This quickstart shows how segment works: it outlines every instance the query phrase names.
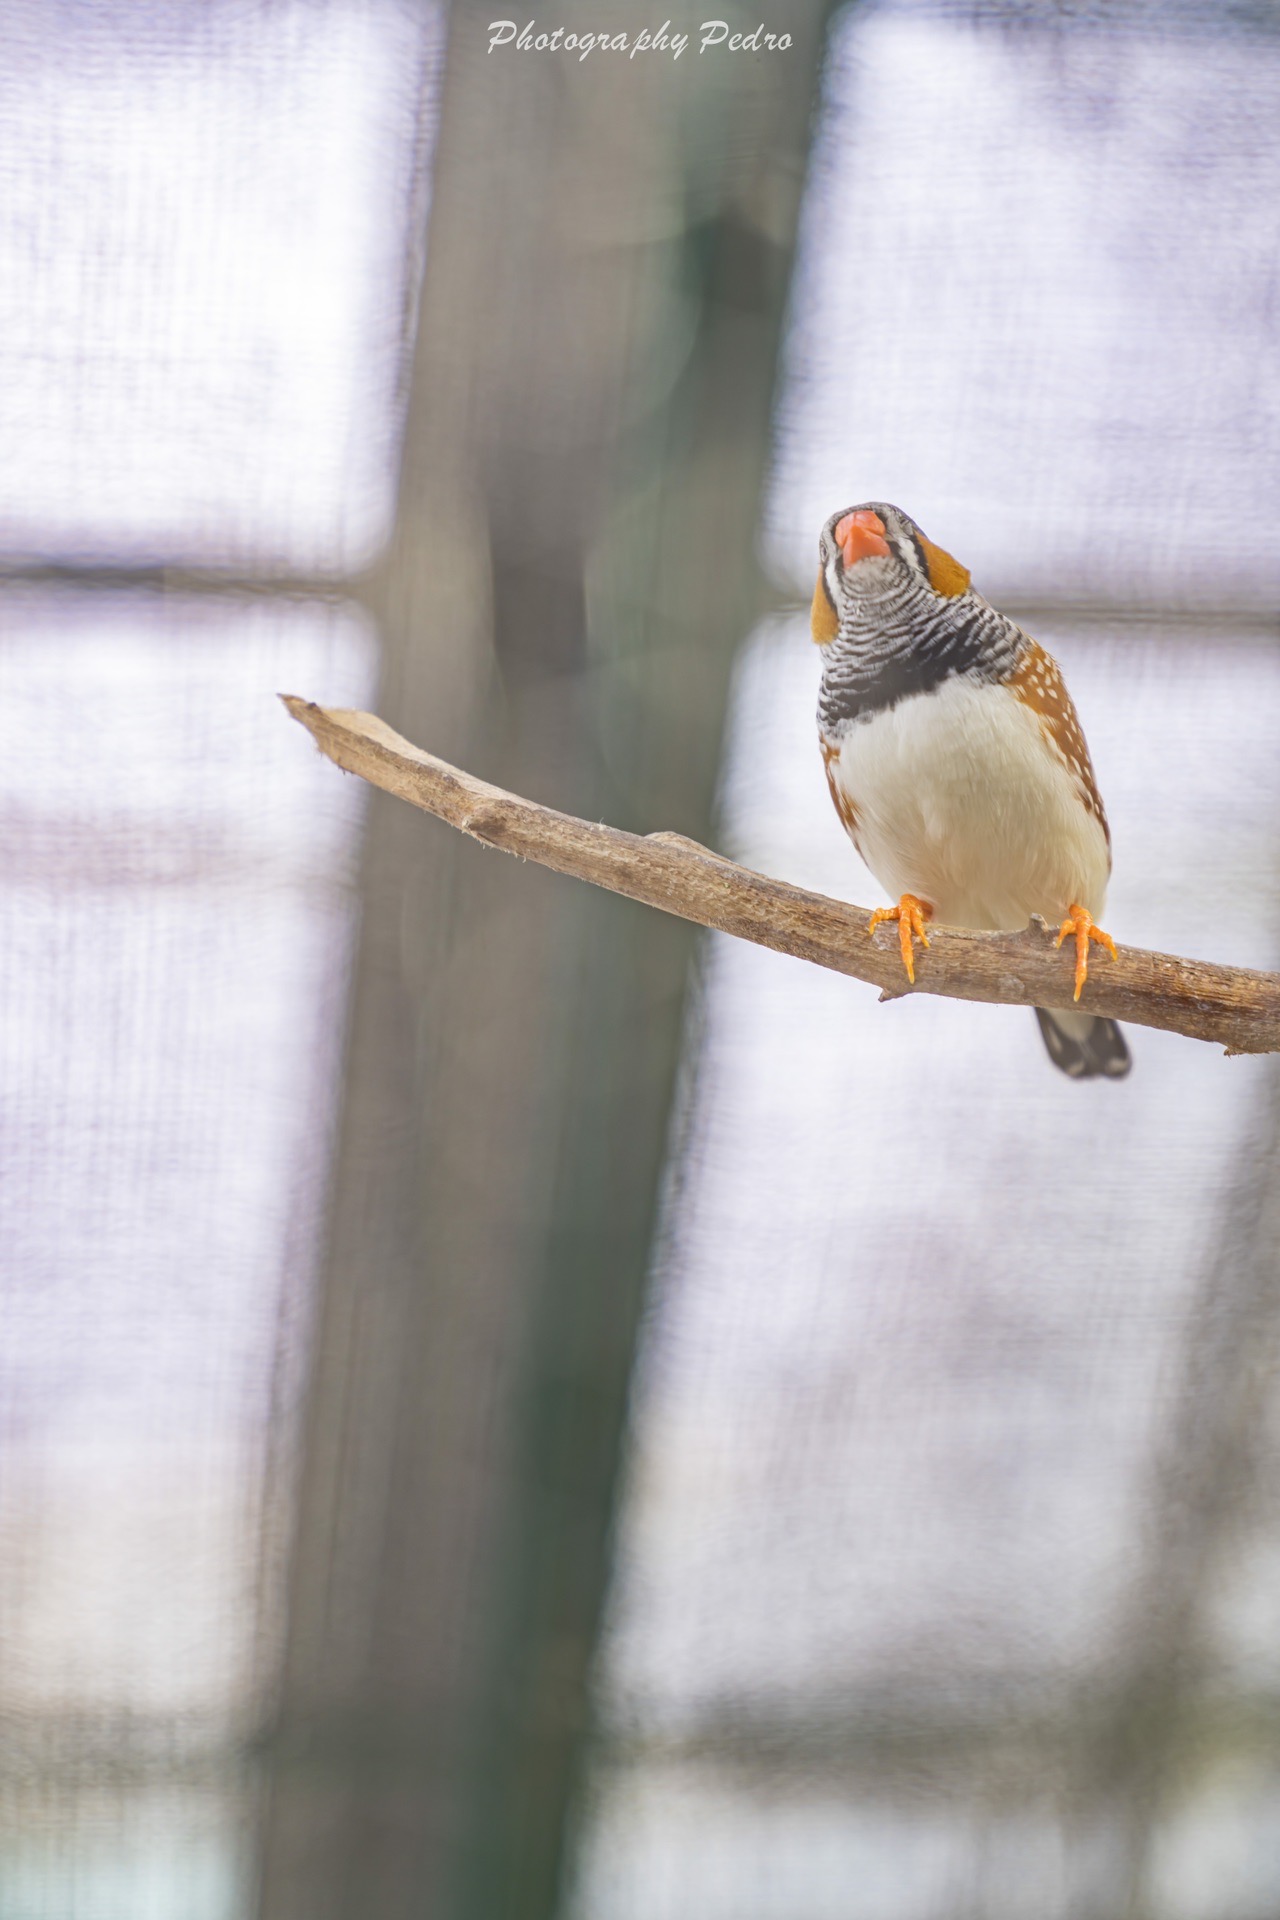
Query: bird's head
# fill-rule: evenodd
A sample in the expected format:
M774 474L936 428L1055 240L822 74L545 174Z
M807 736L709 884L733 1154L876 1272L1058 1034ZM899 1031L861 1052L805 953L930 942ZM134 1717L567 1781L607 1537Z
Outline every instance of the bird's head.
M875 600L913 583L943 599L954 599L970 590L970 573L948 553L931 543L912 519L899 509L884 502L872 502L835 512L823 527L820 539L820 566L812 606L812 634L818 644L827 645L838 636L845 610L853 601Z

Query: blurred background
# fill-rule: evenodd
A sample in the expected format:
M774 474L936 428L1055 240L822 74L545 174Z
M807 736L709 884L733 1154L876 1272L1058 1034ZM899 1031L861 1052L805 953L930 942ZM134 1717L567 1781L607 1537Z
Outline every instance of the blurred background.
M674 828L802 885L878 904L824 792L806 614L819 525L838 505L896 500L1062 659L1087 731L1116 841L1108 924L1121 941L1259 967L1280 962L1276 481L1280 476L1280 12L1268 2L1006 0L720 8L731 31L789 33L787 49L699 52L700 11L540 6L534 31L689 34L686 51L489 49L491 8L413 0L14 0L0 19L0 1050L0 1920L1251 1920L1280 1910L1280 1084L1272 1064L1140 1029L1125 1084L1073 1086L1052 1071L1025 1011L910 999L881 1008L871 990L489 853L322 762L274 694L375 708L410 738L498 783L629 829Z

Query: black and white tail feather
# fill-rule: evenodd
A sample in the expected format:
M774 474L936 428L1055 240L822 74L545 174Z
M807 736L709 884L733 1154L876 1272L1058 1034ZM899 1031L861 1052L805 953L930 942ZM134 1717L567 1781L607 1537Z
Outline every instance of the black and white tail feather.
M1035 1013L1050 1060L1064 1073L1075 1080L1101 1077L1118 1080L1129 1073L1132 1062L1122 1029L1114 1020L1078 1012L1035 1008Z

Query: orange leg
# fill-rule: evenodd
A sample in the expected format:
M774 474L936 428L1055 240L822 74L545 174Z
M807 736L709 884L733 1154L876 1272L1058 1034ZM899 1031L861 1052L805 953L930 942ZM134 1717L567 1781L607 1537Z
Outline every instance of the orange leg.
M882 922L897 921L899 926L900 950L909 981L914 985L914 957L913 936L918 937L926 948L930 945L924 924L932 917L932 907L912 894L905 893L896 907L876 909L871 916L868 927L869 935Z
M1076 954L1074 1000L1078 1001L1087 978L1089 944L1091 940L1106 948L1113 959L1117 956L1114 939L1094 923L1089 912L1077 903L1072 903L1067 909L1067 916L1063 921L1054 947L1060 948L1069 933L1074 933Z

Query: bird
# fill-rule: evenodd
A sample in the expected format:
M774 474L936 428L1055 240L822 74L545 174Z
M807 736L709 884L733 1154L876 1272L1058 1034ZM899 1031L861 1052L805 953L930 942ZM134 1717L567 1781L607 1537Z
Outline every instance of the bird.
M1060 924L1056 945L1072 938L1075 956L1073 1005L1034 1010L1050 1060L1071 1079L1120 1079L1130 1071L1130 1053L1118 1023L1074 1008L1087 979L1091 942L1115 955L1114 938L1099 925L1111 871L1111 833L1080 723L1057 661L1034 639L973 589L969 571L891 503L872 501L833 513L823 526L810 630L823 655L817 725L827 781L838 817L870 872L897 903L874 911L869 927L896 920L905 972L914 985L916 940L928 947L928 923L989 930L1024 928L1034 914Z

